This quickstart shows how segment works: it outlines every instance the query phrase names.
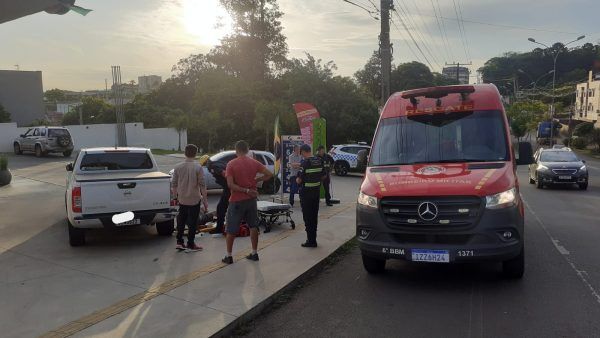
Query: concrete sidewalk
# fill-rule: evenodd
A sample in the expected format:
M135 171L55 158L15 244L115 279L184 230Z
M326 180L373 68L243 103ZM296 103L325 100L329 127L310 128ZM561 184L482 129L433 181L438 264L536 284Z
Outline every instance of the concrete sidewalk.
M244 257L249 251L249 238L239 238L234 247L235 263L227 267L219 261L224 253L224 240L202 237L198 242L206 248L202 253L177 254L179 273L157 281L144 291L125 296L93 311L83 312L77 318L51 329L45 337L63 337L73 335L80 337L202 337L224 334L262 309L274 295L318 264L355 235L354 225L355 219L354 202L347 202L333 207L321 206L318 243L320 247L313 249L300 248L300 244L306 239L303 225L299 224L295 230L283 230L260 236L260 262L247 261ZM202 255L203 265L195 265L193 270L182 269L181 261L191 260ZM295 220L299 221L302 215L296 209ZM135 280L134 275L127 279Z

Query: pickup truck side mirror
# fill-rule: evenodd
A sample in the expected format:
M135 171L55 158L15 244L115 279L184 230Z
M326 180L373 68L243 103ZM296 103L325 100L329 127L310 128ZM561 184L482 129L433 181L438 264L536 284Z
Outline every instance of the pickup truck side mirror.
M586 161L587 160L582 160L582 164L583 162L585 165Z
M360 150L357 155L357 165L361 168L363 168L367 166L368 155L368 151L366 150Z
M68 163L66 166L66 171L70 172L73 171L73 163Z
M527 142L519 142L518 145L518 153L519 157L517 160L517 165L528 165L534 163L533 154L533 149L531 143Z

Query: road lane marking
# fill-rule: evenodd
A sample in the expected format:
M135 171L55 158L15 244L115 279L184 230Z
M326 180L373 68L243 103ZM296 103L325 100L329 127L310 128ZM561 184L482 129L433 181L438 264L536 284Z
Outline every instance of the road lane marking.
M99 310L61 326L40 336L42 338L62 338L71 336L105 320L135 307L161 295L165 294L175 289L206 275L228 266L228 264L220 262L188 273L153 287ZM298 231L290 229L275 237L259 242L259 251L290 236ZM320 215L320 219L329 219L334 216L346 211L355 205L349 202L348 204L333 208L329 211ZM233 256L234 262L242 260L252 251L249 248Z
M533 210L527 202L523 199L524 204L540 225L553 244L556 249L567 262L579 278L588 288L595 299L600 305L600 294L588 280L586 277L588 272L579 269L571 259L568 251L564 246L558 245L559 241L552 236L549 231L545 225L538 216Z

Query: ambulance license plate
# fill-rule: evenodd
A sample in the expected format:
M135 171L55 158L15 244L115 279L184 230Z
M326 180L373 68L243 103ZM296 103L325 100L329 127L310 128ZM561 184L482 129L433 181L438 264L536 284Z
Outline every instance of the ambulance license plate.
M416 249L411 250L412 261L426 262L443 263L449 263L449 252L446 250L438 250Z

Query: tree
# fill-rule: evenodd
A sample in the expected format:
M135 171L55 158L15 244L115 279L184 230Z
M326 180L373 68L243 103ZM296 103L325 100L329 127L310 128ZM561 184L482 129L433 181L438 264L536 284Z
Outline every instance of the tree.
M509 106L507 110L507 115L509 119L512 132L515 137L519 140L530 132L536 130L538 123L548 118L547 117L548 106L540 101L520 101Z
M273 75L275 70L280 70L284 68L287 62L286 56L288 51L286 38L283 34L280 19L283 15L279 8L276 0L221 0L222 4L234 19L234 33L223 38L220 45L214 48L207 57L211 62L222 67L230 74L238 76L250 81L261 81Z
M11 122L11 116L9 112L4 108L2 104L0 104L0 123L6 123Z
M178 151L181 151L181 135L184 130L186 130L189 124L189 118L183 112L183 111L178 110L180 111L175 111L169 116L169 120L170 120L169 126L177 130L178 134Z
M359 85L371 95L374 99L379 100L381 97L381 59L378 51L374 51L371 57L367 62L363 68L356 72L355 72L354 76Z
M594 128L591 133L590 132L589 139L591 144L595 144L597 147L596 151L599 152L600 152L600 128Z
M434 77L433 75L427 66L419 62L415 61L401 64L392 70L391 77L391 86L392 92L404 91L405 90L419 88L434 86Z
M64 125L74 125L80 123L79 117L81 113L83 120L83 124L114 123L116 123L116 117L114 107L98 97L84 97L81 104L64 115L62 123Z
M290 111L290 106L286 107L281 101L276 101L260 100L255 106L255 117L253 125L254 129L259 130L264 132L265 136L265 150L269 150L271 142L271 131L274 130L274 122L277 115L291 112Z
M47 102L51 102L55 104L60 101L65 101L66 97L64 91L57 88L52 89L48 90L44 93L44 96Z

